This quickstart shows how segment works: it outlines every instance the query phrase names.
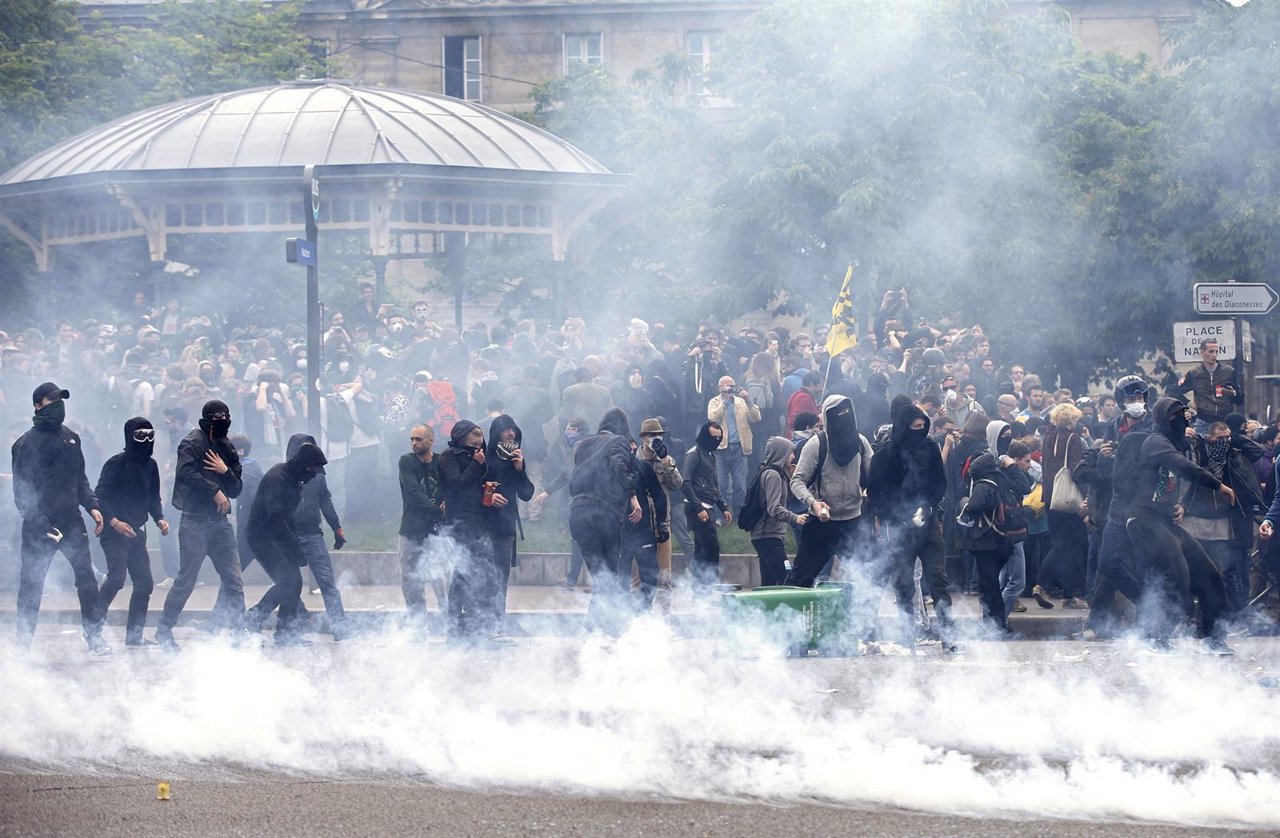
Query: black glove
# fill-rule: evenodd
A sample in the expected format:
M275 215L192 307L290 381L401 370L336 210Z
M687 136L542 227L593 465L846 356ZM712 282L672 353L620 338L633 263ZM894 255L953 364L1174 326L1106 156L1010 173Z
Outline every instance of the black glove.
M662 544L670 540L670 532L669 527L663 526L658 528L656 535L656 544Z
M334 541L333 550L341 550L347 542L342 528L340 527L334 530Z
M668 455L668 450L664 442L661 437L655 437L651 443L651 448L658 459L665 459Z

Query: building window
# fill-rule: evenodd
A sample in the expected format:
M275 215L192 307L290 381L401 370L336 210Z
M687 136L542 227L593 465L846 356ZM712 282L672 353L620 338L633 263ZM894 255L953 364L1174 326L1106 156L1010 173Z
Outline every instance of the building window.
M694 95L711 95L712 91L709 86L709 74L715 60L715 56L719 54L722 32L718 30L704 30L687 32L687 50L690 67L690 76L688 82L688 92Z
M449 96L475 102L482 101L481 92L481 40L479 36L452 36L443 38L444 72L444 93Z
M566 74L577 68L588 66L598 66L602 64L602 50L603 36L599 33L593 34L564 34L564 70Z

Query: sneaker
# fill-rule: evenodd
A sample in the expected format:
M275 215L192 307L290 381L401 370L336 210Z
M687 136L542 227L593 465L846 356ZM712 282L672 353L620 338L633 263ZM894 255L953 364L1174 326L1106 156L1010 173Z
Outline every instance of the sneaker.
M1077 597L1068 598L1064 603L1064 608L1071 610L1088 610L1089 607L1087 602Z
M245 629L250 632L255 633L261 633L266 616L254 606L245 612Z
M171 629L164 627L157 627L155 634L155 642L162 650L173 653L178 653L180 649L173 636Z
M172 588L175 580L172 578L167 577L153 585L155 589L167 589Z
M96 656L106 656L112 654L112 648L108 642L103 638L101 634L94 634L86 638L89 654Z
M1027 606L1019 600L1015 604L1012 610L1016 613L1023 613L1028 610Z
M310 590L310 594L314 596L321 594L321 589L317 587Z
M1037 585L1032 588L1032 595L1040 607L1044 609L1053 609L1055 606L1048 593L1043 587Z
M1201 647L1203 653L1220 656L1234 656L1235 652L1229 644L1223 638L1214 636L1205 638L1202 642Z

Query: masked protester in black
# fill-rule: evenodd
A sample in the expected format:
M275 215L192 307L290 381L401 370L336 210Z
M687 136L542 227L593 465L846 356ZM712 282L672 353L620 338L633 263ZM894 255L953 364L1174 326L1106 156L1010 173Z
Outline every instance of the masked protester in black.
M1143 440L1135 477L1136 489L1128 507L1127 532L1140 561L1145 561L1155 574L1152 586L1156 601L1153 613L1140 614L1157 645L1165 645L1182 618L1189 618L1194 612L1193 596L1200 598L1198 633L1209 651L1232 655L1232 650L1215 631L1226 600L1221 573L1199 543L1176 524L1184 512L1178 504L1178 478L1219 491L1232 505L1236 502L1232 489L1185 456L1188 447L1186 406L1179 400L1166 397L1158 400L1152 409L1154 431Z
M478 638L495 636L499 630L494 620L493 609L498 583L490 525L493 506L484 504L485 482L488 482L488 462L483 431L473 421L461 420L454 425L448 446L439 457L441 477L449 534L459 545L464 553L455 564L448 592L449 642L472 642Z
M624 626L626 610L625 592L630 580L630 564L622 565L621 537L624 518L636 524L642 515L636 496L628 419L624 412L614 407L603 416L597 433L583 439L574 449L574 465L569 484L570 497L570 534L580 549L593 581L593 592L588 611L588 627L617 634Z
M683 459L681 469L684 516L694 543L694 554L690 569L695 586L703 588L717 582L719 577L720 549L716 528L718 520L731 520L729 508L720 491L714 454L718 447L722 431L716 422L705 422L700 429L694 445L687 450Z
M171 632L196 584L205 556L210 558L220 578L219 600L225 604L224 618L233 635L240 639L244 633L244 594L236 537L229 519L232 502L242 491L240 460L228 437L231 421L230 409L219 399L204 403L200 424L179 443L176 459L173 505L182 512L178 530L180 561L179 573L165 600L163 613L156 630L155 640L168 651L179 650Z
M302 483L300 501L294 513L295 530L305 555L305 565L309 567L323 598L331 632L336 641L344 640L351 635L334 571L332 559L321 530L321 518L328 522L334 533L334 550L345 546L345 537L328 487L325 473L321 471ZM273 586L256 605L247 611L246 620L250 630L258 630L269 614L281 604L276 597L284 590L279 586ZM286 457L291 460L305 444L317 445L315 438L306 434L294 434L289 438L286 448ZM298 615L306 615L306 608L299 602ZM249 534L246 526L246 541Z
M910 643L909 621L912 613L914 563L920 557L944 642L951 643L951 601L946 573L941 514L941 507L947 488L947 479L939 448L929 435L930 421L920 409L908 403L895 412L890 441L871 460L867 482L868 499L884 533L889 550L888 578L895 593L902 623L900 642Z
M97 535L104 529L99 503L87 480L80 436L64 426L65 402L70 394L51 383L43 383L33 391L34 426L12 445L13 489L15 503L23 520L21 535L21 568L17 604L17 648L25 653L32 643L46 576L55 552L61 551L72 566L81 609L83 633L91 652L105 654L111 650L102 637L98 620L98 585L91 566L88 536L80 511L81 507L94 518Z
M301 569L308 561L296 527L295 516L302 497L302 487L323 472L327 460L318 446L310 442L302 442L286 462L275 465L266 472L260 484L249 515L248 538L256 557L274 582L264 598L263 603L278 603L279 612L274 641L277 646L307 646L311 643L303 638L299 617L299 608L302 585Z
M495 627L495 635L490 639L504 643L506 636L502 628L505 617L508 587L511 570L516 562L517 549L516 542L517 533L522 530L518 501L530 502L535 491L525 467L522 432L512 417L502 413L492 421L486 448L487 480L498 484L494 493L500 494L505 503L498 505L496 500L487 519L495 564L496 576L491 618Z
M147 549L146 522L151 517L164 537L169 534L169 525L163 516L158 465L152 457L156 432L150 421L142 417L133 417L124 423L125 449L106 461L101 471L96 490L105 523L100 539L107 565L107 577L100 589L98 602L99 622L105 621L109 606L123 586L127 574L132 583L127 619L125 644L132 647L151 645L143 636L150 596L153 590L153 581Z

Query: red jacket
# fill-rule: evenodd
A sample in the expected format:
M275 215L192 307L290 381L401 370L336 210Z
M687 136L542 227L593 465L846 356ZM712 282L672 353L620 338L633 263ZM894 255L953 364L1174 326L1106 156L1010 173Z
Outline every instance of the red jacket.
M794 425L795 419L800 413L809 412L820 415L818 405L812 396L804 388L795 392L788 401L787 410L786 434L789 438L794 431Z

